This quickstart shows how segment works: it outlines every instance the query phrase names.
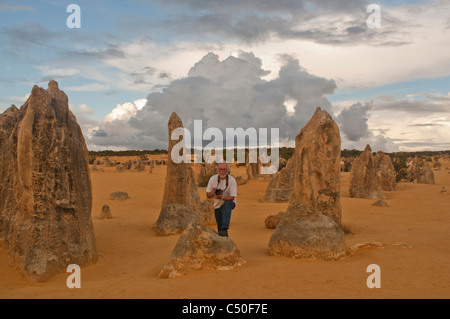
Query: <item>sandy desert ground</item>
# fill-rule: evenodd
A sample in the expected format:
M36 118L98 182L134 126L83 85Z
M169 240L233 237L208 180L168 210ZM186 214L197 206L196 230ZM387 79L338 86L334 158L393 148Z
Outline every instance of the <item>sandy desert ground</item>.
M238 188L237 207L233 213L229 236L235 241L247 263L230 271L215 271L199 270L182 277L161 280L157 275L168 260L179 236L158 237L151 228L159 215L163 193L166 166L156 166L151 174L147 170L143 172L118 172L112 167L104 167L104 172L91 172L93 191L92 218L97 239L98 263L81 268L81 289L68 289L65 282L70 273L58 274L44 283L30 282L8 264L7 249L0 249L0 298L286 298L450 298L450 195L439 194L443 185L450 191L450 170L444 170L450 163L445 162L441 171L435 171L436 186L412 183L400 183L396 192L385 192L388 207L374 207L371 199L355 199L348 197L349 173L341 173L341 199L343 214L343 224L352 231L345 237L349 246L359 243L378 242L389 244L402 242L412 247L389 246L382 248L364 248L357 251L354 255L338 261L308 261L268 255L268 242L273 230L265 228L264 221L267 216L285 210L288 203L265 203L257 200L263 197L268 181L250 181ZM381 269L381 288L369 289L365 283L369 274L366 270L369 264L378 264ZM110 194L115 191L127 191L131 199L124 201L109 200ZM113 219L103 220L99 218L101 207L107 203L111 208ZM246 177L245 167L232 167L232 175ZM200 196L205 199L205 188L199 188Z

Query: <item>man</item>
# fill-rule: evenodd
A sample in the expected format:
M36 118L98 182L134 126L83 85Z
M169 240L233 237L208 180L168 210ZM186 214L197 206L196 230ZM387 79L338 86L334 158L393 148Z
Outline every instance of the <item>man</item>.
M217 165L217 174L212 176L209 180L206 190L207 198L214 198L214 211L219 235L228 237L228 231L230 223L231 215L232 210L236 207L237 185L235 178L228 174L230 170L228 163L224 162Z

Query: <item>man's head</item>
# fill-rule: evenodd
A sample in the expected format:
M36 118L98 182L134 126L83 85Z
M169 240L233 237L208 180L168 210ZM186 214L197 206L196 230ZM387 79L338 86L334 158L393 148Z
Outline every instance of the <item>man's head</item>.
M225 179L228 174L230 170L229 165L228 163L224 162L223 163L219 163L217 166L217 172L219 175L221 179Z

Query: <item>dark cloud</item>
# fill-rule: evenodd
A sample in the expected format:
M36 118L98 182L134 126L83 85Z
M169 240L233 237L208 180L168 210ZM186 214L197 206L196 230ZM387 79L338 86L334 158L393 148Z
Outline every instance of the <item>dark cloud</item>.
M159 77L161 79L170 79L171 77L169 73L165 72L160 72Z
M4 39L4 44L14 47L28 47L31 45L43 46L47 46L55 40L58 39L58 33L50 30L46 28L39 24L33 23L26 23L19 26L4 27L0 28L0 37Z
M369 29L365 23L369 15L365 10L370 2L353 0L327 1L280 1L264 0L220 1L198 0L186 1L176 0L163 2L163 6L168 7L178 13L155 21L141 21L160 33L182 34L201 39L207 36L218 40L224 37L239 40L245 43L253 43L264 42L274 37L285 39L295 39L308 40L325 44L344 45L348 44L361 43L378 46L396 46L405 45L410 42L404 40L411 31L408 22L402 21L383 10L383 29Z
M376 103L374 106L374 110L384 110L397 111L414 114L426 114L428 115L433 113L448 112L450 108L450 104L448 100L440 103L426 99L422 100L420 99L414 100L410 100L402 99L400 100L396 100L384 102Z
M368 111L372 110L373 104L372 102L366 103L363 105L359 102L354 104L348 108L344 109L337 117L336 121L340 124L341 132L346 136L348 140L353 141L359 141L361 138L369 136L368 119Z
M110 91L103 93L107 96L111 96L115 95L119 93L120 92L116 91L112 90L114 91Z
M348 34L360 34L366 32L367 28L359 26L353 26L345 29Z
M130 75L134 84L150 84L152 83L147 80L151 78L152 78L156 71L156 69L148 66L141 69L136 72L132 72Z
M417 124L411 124L407 126L412 127L427 127L440 126L444 126L444 124L434 123L419 123Z
M70 50L66 50L60 53L69 58L86 59L123 59L127 58L126 53L122 50L121 50L119 45L113 44L103 44L106 46L101 48L95 48L93 45L91 48L87 49Z
M93 133L93 137L98 137L102 138L104 137L108 137L108 135L106 131L101 129L99 130L94 130Z

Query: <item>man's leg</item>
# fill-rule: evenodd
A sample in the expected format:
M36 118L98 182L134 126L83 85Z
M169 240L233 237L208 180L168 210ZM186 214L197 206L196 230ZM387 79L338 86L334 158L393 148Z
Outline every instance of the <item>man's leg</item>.
M222 222L223 218L222 209L223 206L219 208L214 210L215 217L217 225L218 233L222 228Z
M232 210L235 208L235 204L233 201L229 201L227 200L222 206L222 215L221 230L228 230L229 228L230 223L231 215Z

